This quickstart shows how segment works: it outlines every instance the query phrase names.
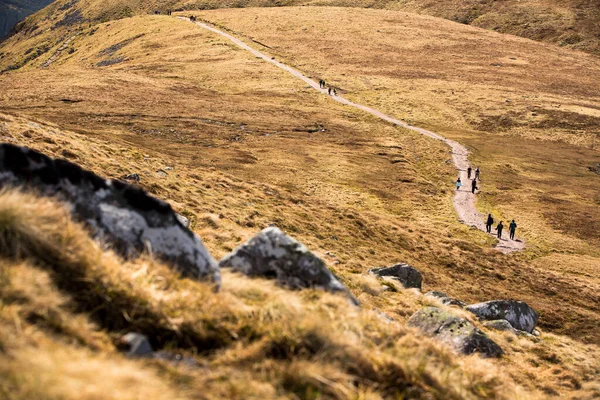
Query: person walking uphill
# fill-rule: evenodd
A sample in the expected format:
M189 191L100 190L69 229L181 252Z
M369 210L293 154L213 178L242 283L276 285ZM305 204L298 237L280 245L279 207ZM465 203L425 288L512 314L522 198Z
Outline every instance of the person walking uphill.
M509 226L509 235L511 240L514 240L515 236L515 232L516 232L517 225L513 219Z
M504 227L502 223L502 221L500 221L496 228L497 233L497 237L500 239L501 239L502 233Z
M488 214L488 217L486 223L486 231L487 233L491 233L491 229L494 222L494 220L491 215L492 214Z
M478 180L480 179L480 170L478 166L475 171L475 179Z
M468 179L471 179L472 169L472 168L470 165L467 170L468 175Z
M456 190L459 190L462 185L461 179L459 176L456 182Z
M474 195L477 188L477 181L478 180L474 179L472 181L472 192Z

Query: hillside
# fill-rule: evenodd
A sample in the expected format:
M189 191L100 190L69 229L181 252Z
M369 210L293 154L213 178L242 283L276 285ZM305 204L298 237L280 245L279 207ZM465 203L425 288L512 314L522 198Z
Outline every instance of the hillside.
M81 386L90 387L89 399L100 393L128 393L123 397L176 398L383 398L401 394L419 398L592 398L598 395L599 298L598 175L592 168L600 162L597 149L600 63L594 56L430 17L394 11L312 7L201 11L194 14L314 78L324 79L346 97L467 144L472 162L483 169L477 207L499 219L516 218L527 248L507 256L493 249L496 239L459 222L452 204L456 172L445 144L340 104L213 33L173 16L135 15L138 10L119 8L124 3L82 1L74 3L59 2L27 20L19 33L0 46L1 141L31 147L51 156L67 159L110 179L138 173L138 185L184 214L216 260L267 226L278 226L320 256L360 302L361 309L352 308L344 298L315 291L287 291L266 280L224 272L222 292L215 295L209 285L180 277L148 255L127 262L98 246L54 203L11 192L2 194L0 215L18 216L0 220L20 248L30 240L58 250L59 263L48 262L43 253L1 254L3 311L1 322L2 389L21 397L77 398ZM450 307L485 331L506 353L500 360L458 355L406 326L408 318L425 305L443 306L436 300L368 275L367 269L407 262L423 273L423 292L439 290L470 304L492 299L522 299L539 312L540 339L492 330L461 309ZM121 335L133 331L147 333L156 349L172 352L201 366L191 370L167 360L125 360L118 348ZM120 373L112 389L95 375ZM55 375L45 365L61 365ZM39 231L14 230L38 225ZM148 13L156 3L142 3ZM77 365L90 366L79 374Z
M52 0L7 0L0 3L0 40L4 39L18 22L19 22L28 16L43 8L52 2Z

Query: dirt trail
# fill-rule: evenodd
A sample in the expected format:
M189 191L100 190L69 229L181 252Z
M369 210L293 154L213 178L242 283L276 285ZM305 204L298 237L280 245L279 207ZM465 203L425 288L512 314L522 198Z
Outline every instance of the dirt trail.
M239 39L206 23L200 22L193 22L201 27L226 38L241 48L248 51L257 57L284 70L303 81L314 89L328 96L334 101L359 109L400 127L414 131L445 143L451 148L453 162L463 183L463 187L457 191L453 199L453 203L460 222L479 229L485 231L484 215L478 212L475 205L475 195L471 193L471 184L467 177L468 159L468 150L462 145L433 132L418 127L412 126L403 121L391 117L375 109L350 101L339 95L329 96L327 89L321 88L318 82L304 75L297 70L251 47ZM499 241L495 248L504 253L509 253L521 250L525 247L522 239L512 240L504 238ZM504 236L508 237L508 222L505 226ZM178 17L181 19L190 21L189 18Z

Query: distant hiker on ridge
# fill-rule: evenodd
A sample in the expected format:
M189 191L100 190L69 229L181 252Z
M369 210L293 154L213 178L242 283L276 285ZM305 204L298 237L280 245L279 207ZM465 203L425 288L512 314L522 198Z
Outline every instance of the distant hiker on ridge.
M472 181L472 192L474 195L477 188L477 181L478 180L474 179Z
M509 231L510 239L513 240L514 240L515 236L515 232L516 232L517 225L513 219L509 226Z
M491 229L494 222L494 220L491 215L492 214L488 214L488 217L486 223L486 229L487 233L491 233Z
M332 93L332 89L330 86L328 89L328 94L331 95Z
M335 87L333 90L334 97L335 96L337 96L337 91Z
M456 182L456 190L459 190L462 185L461 179L459 176Z
M478 180L480 179L480 170L478 166L475 171L475 179Z
M470 165L467 169L468 177L468 179L471 179L472 168Z
M496 228L497 233L497 237L500 239L501 239L503 227L502 221L500 221Z

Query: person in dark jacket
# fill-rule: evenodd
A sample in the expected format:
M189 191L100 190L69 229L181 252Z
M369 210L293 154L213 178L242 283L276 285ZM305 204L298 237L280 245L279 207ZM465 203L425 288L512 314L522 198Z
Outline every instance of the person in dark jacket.
M475 177L476 181L478 179L480 179L480 170L478 166L475 171Z
M330 86L328 89L328 94L331 95L332 93L332 89Z
M503 226L502 221L500 221L496 228L497 233L497 237L500 239L501 239L502 233L504 227Z
M477 188L477 183L476 179L473 179L472 182L472 192L474 195Z
M491 233L491 229L494 222L494 220L491 215L492 214L488 214L488 216L486 224L486 229L487 233Z
M509 226L509 235L511 240L514 240L515 236L515 232L516 232L517 225L513 219Z
M467 169L468 177L468 179L471 179L472 168L470 165Z

